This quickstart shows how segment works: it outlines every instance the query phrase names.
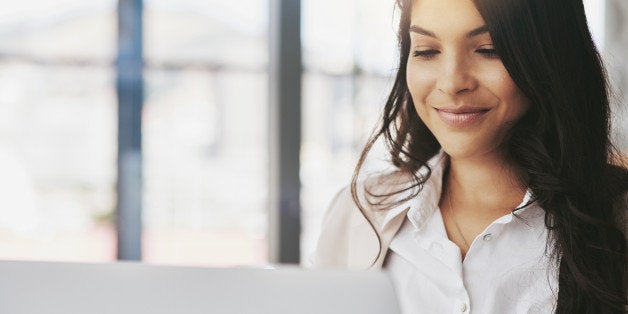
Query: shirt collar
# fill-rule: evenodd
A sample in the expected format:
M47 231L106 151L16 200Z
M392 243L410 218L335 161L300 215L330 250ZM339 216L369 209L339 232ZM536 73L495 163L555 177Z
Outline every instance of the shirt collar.
M435 198L435 205L437 209L440 195L442 172L444 168L447 155L446 155L442 149L438 153L429 160L428 160L427 164L432 171L428 181L425 183L423 188L416 197L406 202L404 202L386 211L381 224L381 229L385 228L388 225L398 216L405 214L410 215L409 211L410 211L422 202L426 202L422 198ZM412 189L408 189L398 195L397 199L403 199L408 197L416 190ZM422 167L419 171L419 176L423 176L427 175L428 171L427 167ZM430 188L426 187L430 184Z
M430 215L438 209L441 193L443 175L448 158L445 152L442 149L426 163L431 171L430 176L424 184L422 189L416 197L411 201L409 210L407 214L409 220L416 229L421 229L428 219ZM418 173L423 176L428 174L428 169L424 166Z
M448 160L448 155L441 149L436 155L429 160L427 164L431 170L431 175L424 184L423 188L415 198L410 201L410 206L407 215L408 219L414 227L415 231L423 228L428 219L435 211L439 210L439 205L442 189L442 183L444 171ZM537 201L527 204L533 200L533 195L531 190L527 189L522 201L516 208L518 209L513 213L510 213L494 221L493 224L507 224L511 222L516 218L522 218L516 220L521 222L530 228L533 228L528 219L537 218L544 215L544 211L539 207ZM425 175L429 171L424 166L419 172L420 175ZM395 215L399 214L400 210L396 212L391 214ZM407 208L407 205L403 207Z

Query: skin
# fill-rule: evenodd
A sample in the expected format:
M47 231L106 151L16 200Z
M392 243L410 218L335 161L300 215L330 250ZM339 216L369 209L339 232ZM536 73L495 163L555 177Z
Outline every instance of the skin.
M513 124L520 119L529 107L529 102L513 81L494 49L490 35L484 27L485 22L471 0L415 0L413 4L411 15L411 46L407 70L408 87L419 116L436 137L443 149L450 157L449 175L444 180L440 206L446 229L450 240L460 246L463 258L472 242L491 222L508 213L521 203L525 190L516 167L508 162L504 156L502 146ZM461 107L483 110L479 117L465 125L452 125L441 118L443 112L452 110L459 113ZM452 206L460 231L456 228L451 211ZM451 205L448 200L447 190L451 197Z

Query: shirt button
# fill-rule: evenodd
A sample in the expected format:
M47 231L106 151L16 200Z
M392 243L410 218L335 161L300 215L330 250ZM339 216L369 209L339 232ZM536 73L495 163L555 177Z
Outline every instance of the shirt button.
M484 241L490 241L492 238L492 234L490 233L488 233L484 235L483 238Z
M460 311L462 312L466 312L467 311L467 307L466 303L462 303L460 307Z

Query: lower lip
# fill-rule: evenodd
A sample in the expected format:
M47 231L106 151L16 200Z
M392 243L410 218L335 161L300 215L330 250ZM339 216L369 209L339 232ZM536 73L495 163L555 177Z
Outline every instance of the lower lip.
M440 118L446 123L451 126L456 127L463 127L471 125L483 118L489 110L475 112L463 113L456 113L448 112L436 109Z

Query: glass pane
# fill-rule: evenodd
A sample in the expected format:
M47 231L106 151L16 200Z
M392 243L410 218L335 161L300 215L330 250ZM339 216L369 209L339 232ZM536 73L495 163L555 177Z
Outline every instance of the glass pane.
M267 227L268 177L267 119L268 113L267 70L268 59L266 15L268 11L266 1L185 1L174 4L163 1L146 1L146 54L149 68L146 72L147 88L143 130L144 168L144 260L151 263L196 264L219 266L266 263L268 259Z
M2 1L0 3L0 167L0 259L19 259L97 261L111 260L115 258L115 234L112 220L115 202L116 102L113 70L111 66L115 54L116 0L63 0L51 2L44 0Z
M393 12L394 1L365 0L359 1L303 0L303 39L305 70L303 84L304 91L302 165L302 232L301 244L302 261L306 264L316 242L325 210L336 193L349 183L360 152L377 121L391 85L390 75L394 72L396 57L396 20ZM376 164L364 165L367 169L382 165L381 148L375 147L372 161Z

